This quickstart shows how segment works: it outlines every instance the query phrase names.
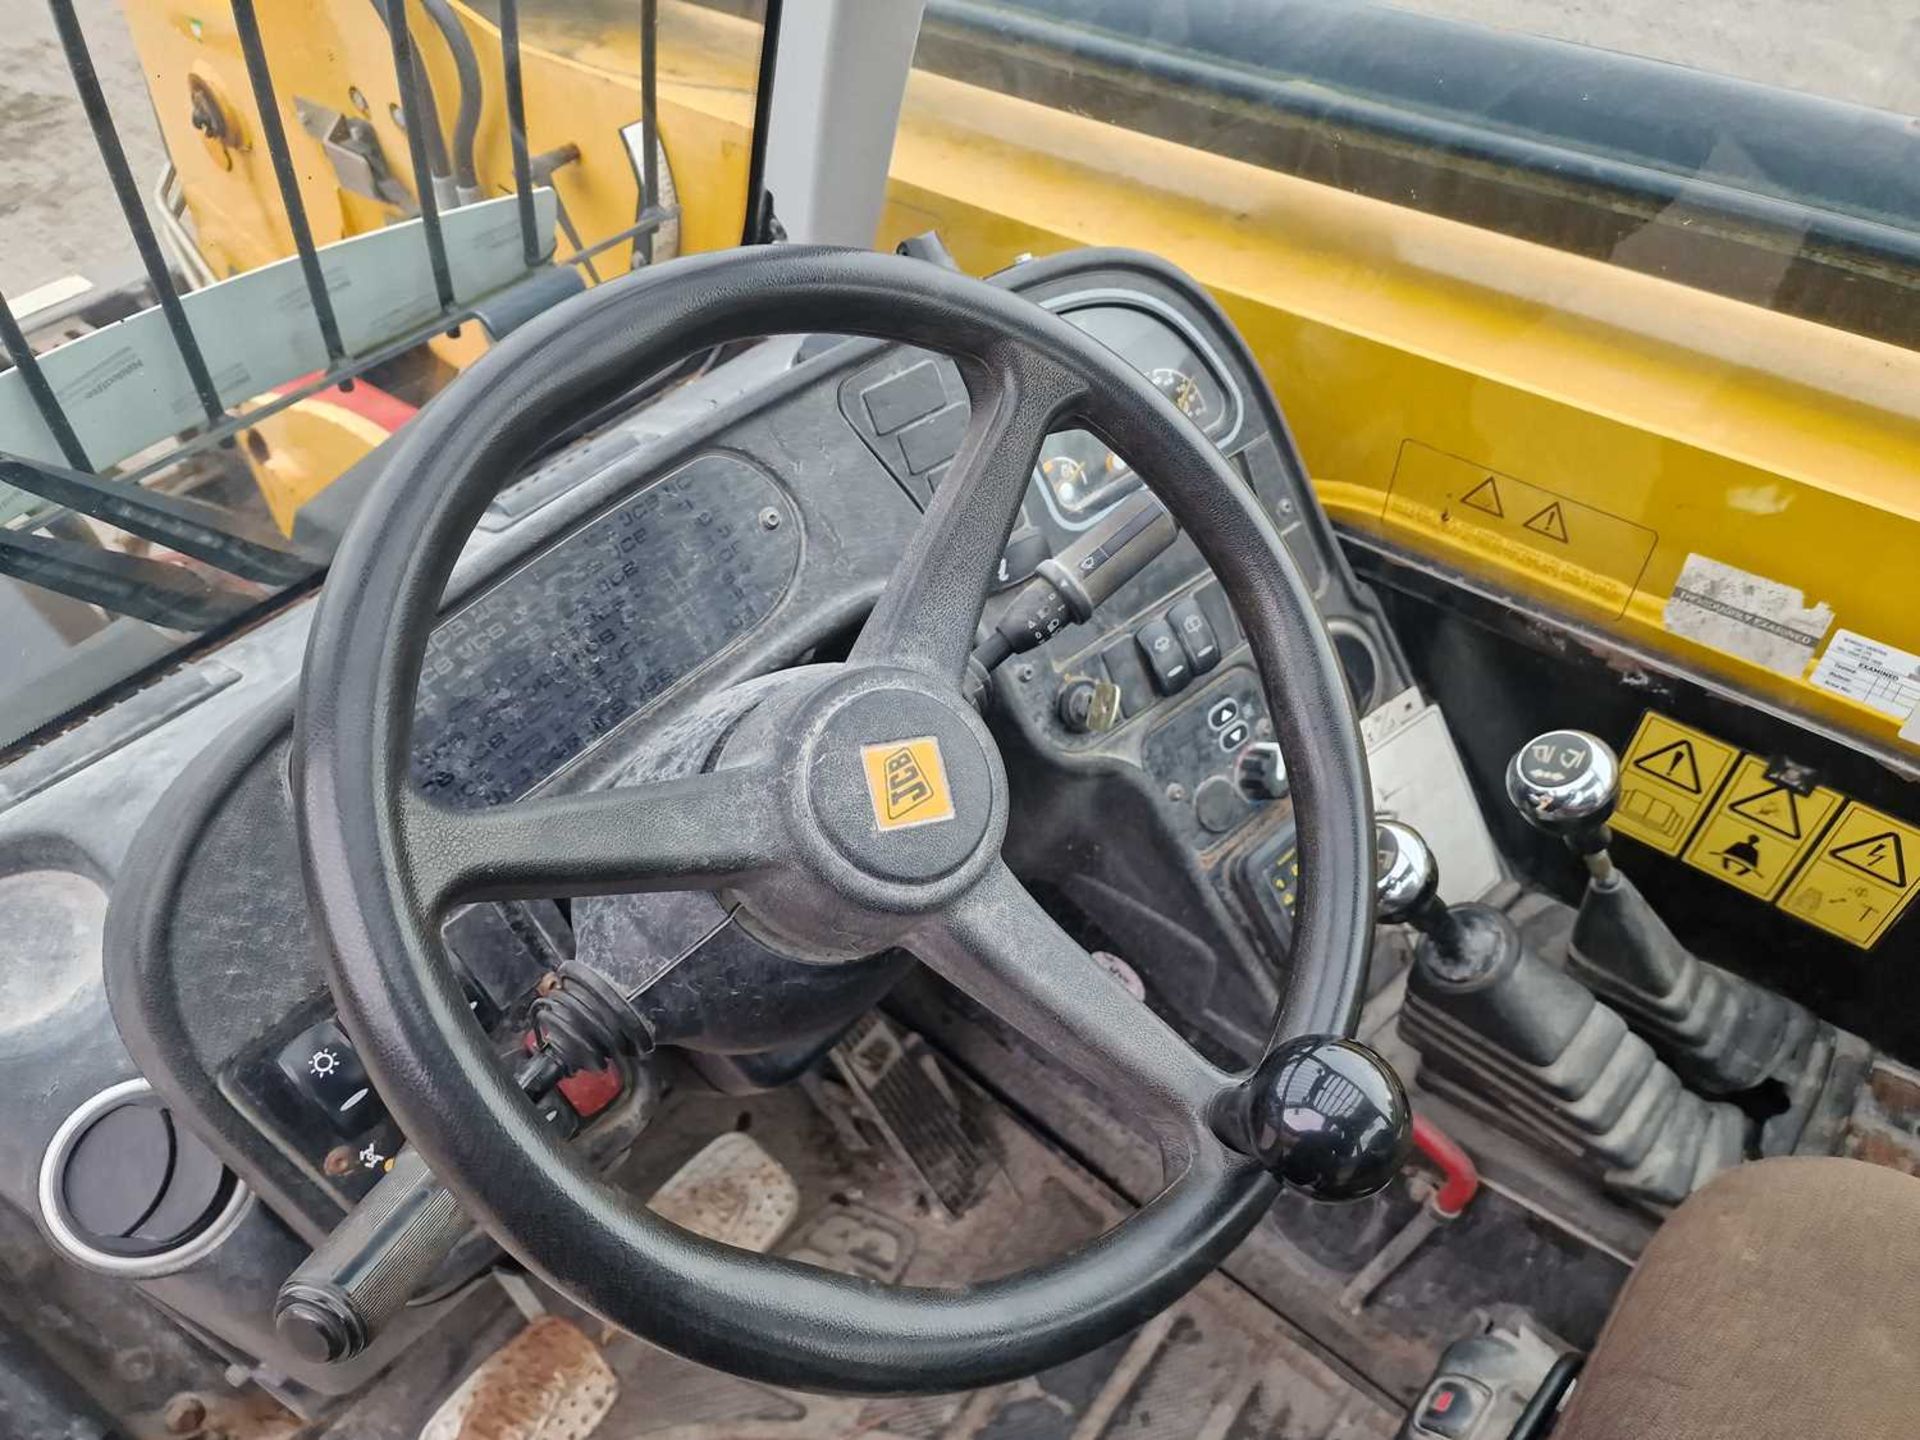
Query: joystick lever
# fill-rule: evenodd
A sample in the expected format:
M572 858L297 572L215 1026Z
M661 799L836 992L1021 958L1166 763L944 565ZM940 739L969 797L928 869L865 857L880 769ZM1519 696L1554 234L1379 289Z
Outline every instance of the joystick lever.
M1461 959L1464 940L1458 920L1438 895L1439 874L1435 857L1423 837L1411 827L1390 819L1376 824L1376 915L1382 923L1411 925L1429 940L1442 957L1457 964Z
M1524 819L1543 832L1561 839L1583 860L1595 882L1610 883L1615 875L1610 854L1611 834L1607 823L1618 801L1620 773L1617 757L1604 741L1585 731L1566 729L1546 732L1523 745L1509 764L1506 778L1507 794Z
M1808 1034L1812 1021L1800 1007L1697 958L1678 940L1626 874L1613 866L1608 823L1619 797L1621 773L1617 756L1601 738L1581 730L1563 729L1542 733L1519 748L1506 769L1508 798L1532 826L1563 841L1584 861L1590 877L1568 940L1568 971L1632 1018L1691 1084L1711 1095L1746 1089L1783 1065Z

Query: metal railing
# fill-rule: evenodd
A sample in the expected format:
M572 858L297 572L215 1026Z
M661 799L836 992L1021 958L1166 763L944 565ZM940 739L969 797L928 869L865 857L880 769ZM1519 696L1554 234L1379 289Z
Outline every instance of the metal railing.
M194 451L232 443L237 433L329 387L350 385L355 377L479 316L475 306L458 302L430 168L426 130L440 123L418 58L405 0L372 0L387 30L403 116L418 117L404 126L436 308L431 320L358 355L347 347L305 206L253 0L229 0L242 56L313 320L327 358L324 368L233 415L223 403L114 124L73 0L48 0L65 59L115 197L170 337L204 414L203 422L177 433L173 447L108 479L101 476L5 296L0 294L0 340L67 468L0 451L0 482L48 502L21 528L0 528L0 573L177 628L200 629L233 618L256 598L243 592L225 592L162 562L109 551L63 535L75 514L98 520L258 584L291 584L325 565L325 557L246 533L214 506L145 489L145 483ZM640 71L642 143L639 203L634 224L563 258L590 271L592 257L629 239L650 262L653 234L678 213L659 204L656 0L642 0ZM498 0L503 84L521 248L530 273L545 263L527 135L518 0Z

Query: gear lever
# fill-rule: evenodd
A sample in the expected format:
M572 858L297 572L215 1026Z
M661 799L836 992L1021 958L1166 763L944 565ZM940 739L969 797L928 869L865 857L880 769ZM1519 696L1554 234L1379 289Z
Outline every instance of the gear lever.
M1422 1084L1513 1130L1577 1152L1620 1192L1660 1205L1678 1203L1699 1181L1742 1158L1744 1117L1730 1105L1713 1105L1689 1093L1618 1014L1572 976L1535 954L1505 912L1477 902L1448 907L1438 897L1438 862L1419 832L1402 823L1384 820L1376 825L1376 905L1381 922L1410 925L1421 933L1399 1023L1401 1033L1422 1055Z
M1523 745L1509 763L1505 782L1510 800L1531 825L1564 841L1584 861L1590 876L1569 940L1569 968L1630 1017L1664 1051L1689 1081L1707 1093L1726 1094L1752 1087L1771 1072L1805 1036L1810 1020L1799 1007L1696 958L1672 933L1630 879L1612 864L1608 823L1619 795L1620 770L1617 756L1603 740L1587 732L1565 729L1546 732Z

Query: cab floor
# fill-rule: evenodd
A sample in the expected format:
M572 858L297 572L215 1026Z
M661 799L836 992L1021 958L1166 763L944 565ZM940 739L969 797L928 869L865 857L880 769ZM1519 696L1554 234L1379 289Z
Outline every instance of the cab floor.
M1208 1437L1212 1440L1390 1437L1397 1421L1383 1405L1305 1347L1282 1320L1230 1281L1215 1275L1183 1303L1089 1356L1026 1380L961 1394L887 1399L825 1398L738 1381L619 1336L606 1352L621 1380L621 1397L600 1435L775 1437L901 1436L908 1440L1093 1440L1097 1437ZM785 1091L744 1102L690 1093L668 1104L628 1177L643 1194L717 1134L745 1123L753 1137L791 1172L801 1192L800 1218L778 1249L853 1271L925 1286L957 1286L1042 1262L1092 1238L1124 1212L1114 1199L985 1097L963 1091L963 1101L998 1158L981 1197L957 1220L927 1201L903 1164L881 1147L859 1156L804 1096Z
M817 1396L744 1381L677 1358L573 1311L544 1287L536 1292L551 1311L577 1319L619 1378L619 1397L593 1434L606 1440L817 1440L855 1436L927 1440L1158 1440L1254 1440L1387 1440L1398 1422L1381 1397L1322 1358L1290 1325L1236 1284L1217 1273L1170 1311L1086 1357L1028 1379L965 1393L881 1399ZM881 1145L855 1154L846 1131L793 1089L741 1100L685 1088L669 1098L620 1180L637 1193L648 1194L716 1136L743 1128L792 1174L801 1195L797 1219L776 1249L838 1268L923 1286L956 1286L1020 1269L1064 1252L1098 1233L1128 1208L978 1091L962 1087L958 1098L995 1159L979 1198L957 1219L930 1202L905 1166ZM412 1440L442 1397L521 1325L520 1316L495 1314L463 1343L422 1346L400 1391L384 1383L328 1428L328 1434L367 1440Z

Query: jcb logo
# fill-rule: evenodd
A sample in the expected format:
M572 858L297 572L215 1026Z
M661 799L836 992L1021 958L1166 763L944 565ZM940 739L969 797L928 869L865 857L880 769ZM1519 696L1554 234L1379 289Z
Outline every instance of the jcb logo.
M883 831L941 822L954 818L955 812L937 738L928 736L863 746L862 758L877 825Z

